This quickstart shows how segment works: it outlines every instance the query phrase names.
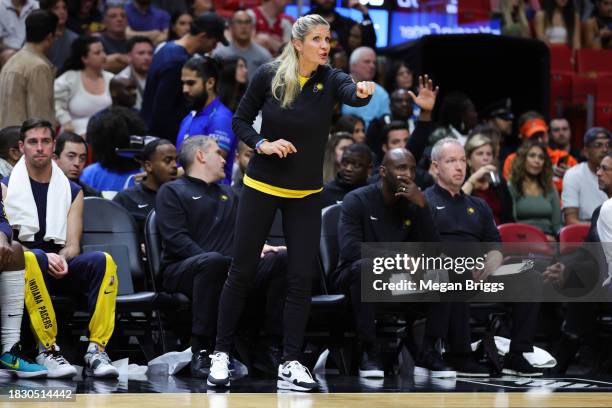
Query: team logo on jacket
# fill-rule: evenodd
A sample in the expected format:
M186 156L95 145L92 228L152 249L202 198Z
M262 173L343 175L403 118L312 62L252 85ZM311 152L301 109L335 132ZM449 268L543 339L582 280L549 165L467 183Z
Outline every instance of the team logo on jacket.
M220 200L222 201L226 201L230 198L227 195L223 194L220 196Z
M313 92L316 93L323 90L323 85L322 83L318 83L314 85Z
M406 227L410 227L411 225L411 221L410 219L406 219L404 222L404 224Z
M468 207L467 211L469 215L471 215L475 213L475 209L472 207Z

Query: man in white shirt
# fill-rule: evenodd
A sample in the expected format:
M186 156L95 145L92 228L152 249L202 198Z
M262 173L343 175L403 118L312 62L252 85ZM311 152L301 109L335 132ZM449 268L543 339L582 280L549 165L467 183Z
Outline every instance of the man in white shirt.
M602 160L610 150L610 146L612 135L606 128L591 128L586 133L584 137L584 146L583 153L587 160L567 170L563 178L563 186L562 197L563 213L566 225L583 222L589 222L594 210L606 200L607 196L598 186L596 172L598 167Z

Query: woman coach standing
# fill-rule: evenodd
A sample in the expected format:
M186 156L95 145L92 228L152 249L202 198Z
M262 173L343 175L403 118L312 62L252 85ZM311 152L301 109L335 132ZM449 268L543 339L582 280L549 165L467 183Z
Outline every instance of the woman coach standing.
M248 145L258 151L249 164L244 180L236 223L234 259L220 299L217 336L215 352L211 356L211 370L207 381L209 386L229 386L230 382L228 367L234 332L255 274L260 255L277 209L282 210L283 226L288 252L287 293L283 320L284 340L283 361L278 370L278 387L303 391L314 390L317 386L308 370L299 362L310 305L312 275L315 270L321 225L320 198L323 156L330 129L333 107L337 102L359 107L367 105L374 90L374 82L354 83L349 75L326 65L330 48L330 26L320 15L309 15L300 18L293 24L291 41L276 60L258 69L243 98L233 119L233 131ZM257 133L251 126L260 109L262 113L261 133Z

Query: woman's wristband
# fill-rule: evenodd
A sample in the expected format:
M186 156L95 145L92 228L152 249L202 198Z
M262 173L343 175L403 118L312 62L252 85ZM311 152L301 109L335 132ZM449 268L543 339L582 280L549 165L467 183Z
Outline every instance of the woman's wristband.
M260 148L263 143L268 141L268 140L264 138L264 139L259 140L256 144L255 146L255 150L258 151L259 151Z

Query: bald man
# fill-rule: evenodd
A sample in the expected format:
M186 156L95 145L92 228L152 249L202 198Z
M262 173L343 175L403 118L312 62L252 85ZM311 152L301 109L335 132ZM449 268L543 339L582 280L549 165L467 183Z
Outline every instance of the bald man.
M361 303L361 269L363 264L372 261L361 257L361 242L437 242L439 238L431 213L424 196L415 183L416 162L412 154L405 147L388 150L379 169L381 181L355 190L347 194L343 200L338 233L340 245L340 266L330 274L330 285L350 297L361 347L361 357L359 369L360 376L372 378L384 378L384 371L380 356L380 348L376 341L376 329L375 325L376 303ZM438 352L438 358L430 358L431 374L438 377L454 377L456 373L445 364ZM443 336L442 332L435 332L435 327L428 323L435 321L438 316L435 305L427 311L426 337L438 339ZM405 304L399 303L397 307L406 308Z

